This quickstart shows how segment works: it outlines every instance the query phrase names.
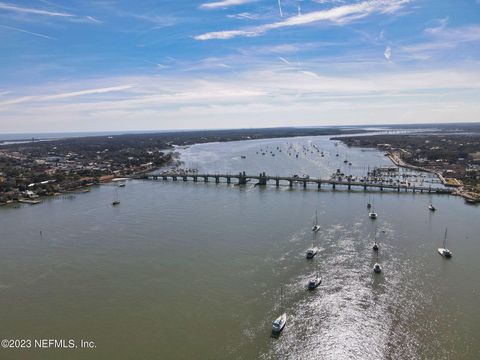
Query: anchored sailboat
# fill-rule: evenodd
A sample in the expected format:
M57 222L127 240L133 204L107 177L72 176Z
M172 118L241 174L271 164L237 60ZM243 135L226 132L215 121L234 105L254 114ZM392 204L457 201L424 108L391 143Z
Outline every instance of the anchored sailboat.
M318 248L314 246L315 241L317 232L314 231L313 233L312 240L312 245L308 250L307 248L306 257L308 259L313 259L313 257L317 254L318 250Z
M373 247L372 247L374 251L378 251L379 250L379 246L377 242L376 243L376 239L377 227L375 226L374 238L374 242Z
M115 206L120 204L119 198L118 195L118 189L115 189L114 199L112 203L112 206Z
M312 231L317 232L320 230L320 226L318 224L318 220L317 211L316 209L315 216L315 221L312 227Z
M446 246L447 240L447 228L446 228L444 237L443 246L442 248L438 248L438 253L446 258L450 258L452 257L452 253L449 249L448 250Z

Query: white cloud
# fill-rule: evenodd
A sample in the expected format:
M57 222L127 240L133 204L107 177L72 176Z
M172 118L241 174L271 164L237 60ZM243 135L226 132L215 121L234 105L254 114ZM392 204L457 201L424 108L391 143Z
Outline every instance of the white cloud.
M277 22L258 26L247 29L221 31L205 33L193 37L197 40L226 39L230 39L236 37L251 37L261 35L270 30L286 27L306 25L317 22L332 22L338 24L344 24L367 16L376 13L392 13L403 7L410 0L372 0L354 4L335 7L327 10L323 10L290 17L284 20Z
M387 46L384 52L384 55L385 59L389 61L391 58L392 52L391 47Z
M245 4L250 3L255 1L257 0L224 0L222 1L218 1L214 2L204 3L200 5L200 8L205 9L211 9L224 8L232 6L236 6Z
M0 2L0 9L13 12L31 14L46 16L61 17L72 17L76 15L62 12L50 11L41 9L22 7L16 5Z

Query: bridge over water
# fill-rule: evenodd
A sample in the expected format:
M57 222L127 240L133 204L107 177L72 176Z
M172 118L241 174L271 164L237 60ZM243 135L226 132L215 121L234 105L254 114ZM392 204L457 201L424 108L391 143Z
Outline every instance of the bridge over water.
M309 185L313 185L320 189L324 186L334 189L341 188L350 190L353 188L359 188L365 190L370 189L381 190L391 190L399 192L404 191L433 193L444 194L450 194L454 191L448 188L444 188L394 184L386 182L370 182L314 178L307 176L270 176L265 173L261 173L257 175L249 175L244 172L236 174L223 174L217 173L213 174L205 173L189 173L165 172L157 175L143 175L140 179L153 180L159 180L188 181L199 182L197 181L208 182L213 181L218 184L222 182L229 184L245 185L252 181L256 181L255 186L265 186L269 183L278 187L284 185L291 187L295 184L299 184L305 188Z

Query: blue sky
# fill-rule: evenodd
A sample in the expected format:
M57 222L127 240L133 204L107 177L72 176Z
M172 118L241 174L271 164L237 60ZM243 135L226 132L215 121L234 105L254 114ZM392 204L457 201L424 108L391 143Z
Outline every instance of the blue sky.
M0 1L0 132L146 130L360 124L460 122L480 121L480 0L252 0L158 1L72 0Z

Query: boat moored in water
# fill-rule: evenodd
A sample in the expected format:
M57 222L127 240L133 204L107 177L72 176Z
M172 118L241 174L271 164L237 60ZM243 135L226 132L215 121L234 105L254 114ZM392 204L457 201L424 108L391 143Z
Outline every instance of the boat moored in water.
M437 249L438 253L442 256L446 258L451 258L452 256L452 252L446 247L447 239L447 228L446 228L444 237L443 246L443 247Z
M307 288L310 290L312 290L318 287L321 283L322 279L320 277L317 277L313 278L308 281Z
M287 318L286 313L284 313L281 315L276 319L272 322L272 333L277 334L279 334L284 328L286 324Z

